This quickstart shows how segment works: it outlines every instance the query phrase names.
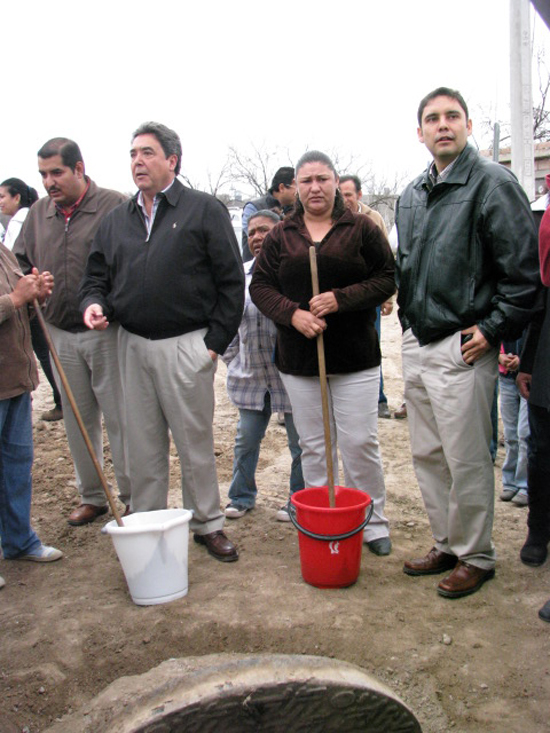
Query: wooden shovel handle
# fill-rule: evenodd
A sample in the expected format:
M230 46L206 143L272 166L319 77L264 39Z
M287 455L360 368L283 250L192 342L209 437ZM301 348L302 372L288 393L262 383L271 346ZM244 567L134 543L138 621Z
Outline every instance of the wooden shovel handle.
M319 370L319 374L322 402L322 408L326 458L328 490L329 498L329 504L331 508L335 507L334 471L333 466L331 438L329 414L328 395L323 333L322 332L316 336ZM319 295L319 283L316 253L315 246L310 246L309 251L312 283L313 295Z
M104 474L97 458L87 431L84 424L73 394L53 343L40 307L36 299L32 302L41 327L43 331L51 354L65 391L79 427L83 438L97 473L112 513L119 527L124 525L109 488Z

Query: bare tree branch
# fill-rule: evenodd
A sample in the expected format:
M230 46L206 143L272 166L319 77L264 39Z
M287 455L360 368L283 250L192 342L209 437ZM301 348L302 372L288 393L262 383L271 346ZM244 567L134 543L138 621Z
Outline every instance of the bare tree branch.
M288 150L284 156L280 148L267 146L259 148L254 143L249 151L242 151L233 146L229 147L228 160L228 168L230 179L233 183L240 183L251 189L255 195L261 196L265 194L269 187L276 170L283 165L293 165L284 158L288 158Z
M535 53L535 57L537 72L537 97L533 107L533 138L535 142L544 142L550 140L550 72L545 56L545 47L539 47ZM478 125L482 131L481 137L488 142L489 150L493 147L495 121L494 116L490 111L480 109ZM510 121L499 121L500 127L500 146L505 148L511 139Z
M219 196L220 189L231 182L232 180L230 172L229 160L227 158L221 168L215 175L208 169L207 174L209 192L214 196Z

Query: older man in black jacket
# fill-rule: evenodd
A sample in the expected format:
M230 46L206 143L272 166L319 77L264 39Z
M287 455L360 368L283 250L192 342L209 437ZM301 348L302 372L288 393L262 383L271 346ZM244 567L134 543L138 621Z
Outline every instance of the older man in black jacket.
M228 213L222 203L208 195L184 187L176 178L181 166L181 144L177 134L160 123L145 123L134 133L131 152L133 178L139 190L137 195L106 218L93 244L81 289L83 318L89 329L105 329L111 316L121 324L119 343L124 388L133 512L166 508L169 473L169 428L174 439L181 462L183 505L194 512L191 524L195 540L220 561L238 560L237 550L225 535L216 473L212 428L214 404L213 380L217 355L223 353L239 328L244 302L244 270Z
M494 575L495 552L492 540L494 505L494 473L489 448L491 433L490 414L497 371L499 341L518 336L528 320L538 289L536 231L526 196L511 172L485 159L467 144L472 125L464 99L457 91L442 87L423 98L418 111L418 136L435 158L431 166L405 189L399 201L397 219L399 238L397 273L399 315L403 330L403 370L414 466L430 520L435 546L422 558L405 562L404 573L415 576L453 571L438 584L438 593L450 599L472 594Z

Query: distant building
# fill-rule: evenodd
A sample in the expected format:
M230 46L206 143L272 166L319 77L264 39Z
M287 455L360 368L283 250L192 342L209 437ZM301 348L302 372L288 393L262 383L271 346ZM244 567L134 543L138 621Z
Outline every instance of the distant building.
M535 193L536 199L547 192L545 177L550 174L550 142L543 142L534 144L535 164ZM511 168L511 148L502 148L499 152L499 163L509 169ZM486 157L492 157L492 150L484 150L479 153Z

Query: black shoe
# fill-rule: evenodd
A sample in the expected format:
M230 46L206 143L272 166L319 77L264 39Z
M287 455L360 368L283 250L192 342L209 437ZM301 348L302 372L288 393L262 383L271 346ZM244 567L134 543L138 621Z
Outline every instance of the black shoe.
M366 542L369 550L373 553L378 556L385 556L390 555L392 547L390 537L384 537L373 540Z
M546 561L548 552L548 541L541 538L538 538L529 532L525 543L520 551L520 558L523 563L529 566L537 567L541 565Z
M547 622L550 622L550 600L548 600L543 607L539 610L538 614L541 619Z

